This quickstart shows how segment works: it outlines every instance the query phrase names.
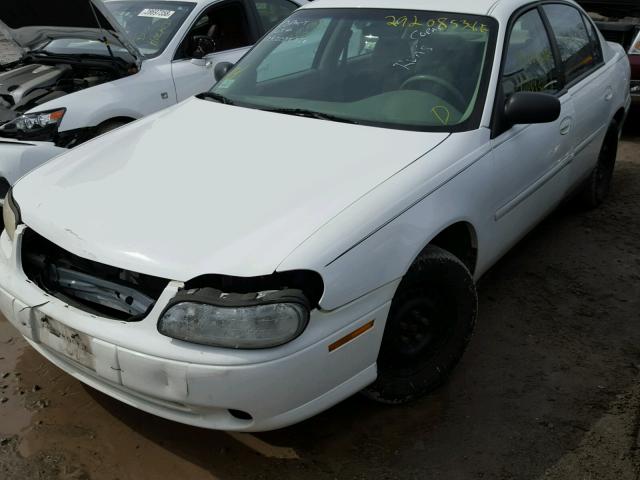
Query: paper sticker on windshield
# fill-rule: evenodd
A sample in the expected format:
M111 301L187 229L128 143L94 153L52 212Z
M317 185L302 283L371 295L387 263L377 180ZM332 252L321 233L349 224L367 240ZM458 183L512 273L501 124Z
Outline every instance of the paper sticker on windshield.
M138 15L140 17L145 17L165 19L168 19L176 12L172 10L160 9L154 9L148 8L141 11Z

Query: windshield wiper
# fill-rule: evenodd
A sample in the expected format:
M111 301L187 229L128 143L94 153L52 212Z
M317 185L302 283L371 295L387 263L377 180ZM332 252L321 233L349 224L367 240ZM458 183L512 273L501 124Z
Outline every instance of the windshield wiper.
M299 108L262 108L260 109L268 112L285 114L304 117L352 124L358 124L358 122L354 120L330 114Z
M233 101L229 99L229 98L217 93L206 91L195 96L198 98L208 100L213 100L223 104L230 105L235 105Z

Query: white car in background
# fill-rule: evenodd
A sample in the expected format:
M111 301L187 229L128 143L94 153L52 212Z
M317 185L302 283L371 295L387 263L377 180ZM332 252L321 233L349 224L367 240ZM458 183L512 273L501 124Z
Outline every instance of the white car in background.
M613 174L620 131L630 105L628 56L620 45L605 42L592 22L574 2L510 0L382 0L324 0L303 6L269 33L208 92L74 149L25 176L9 191L5 205L5 231L0 239L0 310L40 354L85 383L138 408L177 421L210 428L244 431L275 429L303 420L361 390L382 403L402 403L426 394L444 382L462 356L474 329L477 309L476 280L563 199L577 190L590 208L604 200Z
M52 157L105 132L174 104L210 88L215 83L213 66L220 61L237 61L257 39L307 0L294 0L65 0L61 3L48 0L13 0L0 2L0 31L22 49L22 59L0 68L0 199L19 177Z

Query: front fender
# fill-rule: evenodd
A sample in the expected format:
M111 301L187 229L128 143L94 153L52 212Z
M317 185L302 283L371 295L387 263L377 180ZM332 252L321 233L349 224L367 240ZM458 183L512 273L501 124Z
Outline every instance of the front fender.
M136 74L72 93L41 105L29 112L52 110L60 108L66 108L66 113L58 130L62 132L97 126L109 119L120 117L139 119L150 114L176 104L176 98L170 66L157 62L148 61L144 63L140 72Z
M488 129L482 129L453 135L441 145L375 189L336 217L300 246L277 268L281 271L303 268L314 270L322 275L326 289L320 303L322 309L333 310L375 289L401 278L427 244L445 228L459 221L470 223L476 230L479 254L482 247L482 234L491 217L485 214L493 208L491 154Z

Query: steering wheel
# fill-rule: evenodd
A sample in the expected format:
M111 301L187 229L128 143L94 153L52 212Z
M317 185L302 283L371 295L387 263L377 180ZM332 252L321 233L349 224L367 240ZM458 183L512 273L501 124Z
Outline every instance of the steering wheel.
M452 94L459 103L460 108L465 108L467 104L467 101L464 95L453 85L449 82L433 75L419 74L411 77L404 81L400 87L401 90L406 89L408 85L418 82L431 82L445 88L448 92Z

